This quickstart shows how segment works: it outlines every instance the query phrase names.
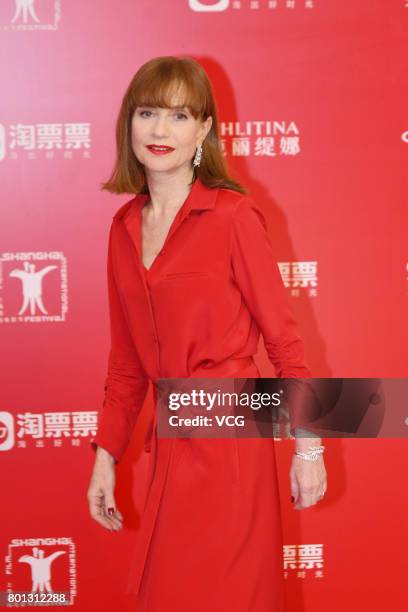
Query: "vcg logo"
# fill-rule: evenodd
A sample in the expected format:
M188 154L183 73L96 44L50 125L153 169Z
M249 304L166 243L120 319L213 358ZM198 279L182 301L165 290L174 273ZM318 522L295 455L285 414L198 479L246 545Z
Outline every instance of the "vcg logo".
M210 4L206 4L198 0L189 0L189 7L193 10L199 12L218 12L226 10L229 6L231 0L218 0Z

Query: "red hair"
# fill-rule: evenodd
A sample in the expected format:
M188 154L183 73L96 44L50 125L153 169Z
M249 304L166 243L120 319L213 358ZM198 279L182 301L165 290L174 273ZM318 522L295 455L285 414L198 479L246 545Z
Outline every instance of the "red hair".
M117 153L114 169L108 181L102 184L102 189L118 194L125 193L148 193L148 187L143 165L138 160L134 154L131 144L131 123L135 109L140 106L171 108L171 102L174 94L182 93L184 98L180 105L188 108L195 119L199 118L203 121L212 116L212 125L203 143L200 166L194 166L195 173L205 185L211 188L227 188L246 194L247 190L230 176L218 136L218 121L216 104L211 84L203 67L193 58L186 56L164 56L155 58L142 65L133 77L124 95L116 124L116 147Z

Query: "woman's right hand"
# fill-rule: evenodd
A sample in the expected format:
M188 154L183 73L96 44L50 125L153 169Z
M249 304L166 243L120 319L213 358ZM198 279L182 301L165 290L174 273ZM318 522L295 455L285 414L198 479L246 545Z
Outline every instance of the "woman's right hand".
M104 527L110 531L119 531L122 527L123 517L117 508L114 497L115 479L115 459L103 448L98 446L96 450L95 461L90 483L87 494L89 509L91 517ZM107 512L112 508L114 512Z

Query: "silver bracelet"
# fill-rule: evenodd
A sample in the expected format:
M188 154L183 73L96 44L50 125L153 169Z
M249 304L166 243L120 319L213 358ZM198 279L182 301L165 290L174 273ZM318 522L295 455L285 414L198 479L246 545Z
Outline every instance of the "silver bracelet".
M310 446L308 451L304 452L301 452L295 451L295 454L305 460L311 461L315 461L318 460L319 456L324 452L325 446L323 445L319 445L321 446Z

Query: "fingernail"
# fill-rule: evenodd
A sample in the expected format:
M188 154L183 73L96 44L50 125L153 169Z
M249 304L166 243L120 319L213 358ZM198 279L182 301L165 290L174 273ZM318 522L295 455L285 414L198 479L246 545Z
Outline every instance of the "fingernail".
M108 513L109 515L113 515L114 513L114 509L113 507L109 507L108 509Z
M294 500L294 496L291 496L291 501L293 504Z

